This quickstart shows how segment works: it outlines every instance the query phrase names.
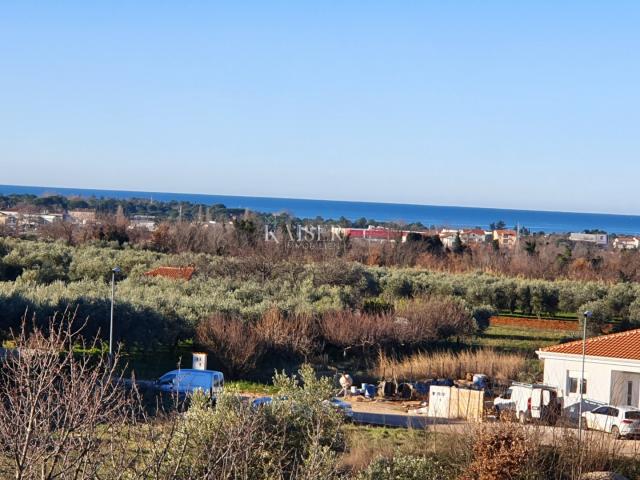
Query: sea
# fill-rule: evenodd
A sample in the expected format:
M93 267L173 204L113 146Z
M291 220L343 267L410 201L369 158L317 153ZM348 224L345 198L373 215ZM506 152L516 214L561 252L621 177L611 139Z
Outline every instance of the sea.
M140 198L161 201L183 201L206 205L223 204L229 208L238 208L267 213L288 213L298 218L313 219L319 217L336 220L343 217L353 221L363 218L373 221L414 223L419 222L426 226L459 228L470 227L488 228L489 224L503 220L509 229L518 225L534 232L561 233L597 229L616 234L640 234L640 216L593 213L584 213L448 206L344 201L262 197L152 192L32 186L0 185L0 195L25 194L44 195L57 194L68 196L127 199Z

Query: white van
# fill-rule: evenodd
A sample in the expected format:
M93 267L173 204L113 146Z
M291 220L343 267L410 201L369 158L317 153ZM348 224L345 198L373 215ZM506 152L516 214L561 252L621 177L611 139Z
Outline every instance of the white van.
M554 424L561 412L561 404L555 387L539 384L535 384L513 383L505 393L494 400L494 406L499 415L504 412L512 412L522 424L531 419L546 421Z
M181 395L193 394L195 391L200 390L214 398L221 392L224 386L224 377L222 372L207 370L184 369L170 371L166 373L158 379L155 385L156 389L162 392L166 392Z

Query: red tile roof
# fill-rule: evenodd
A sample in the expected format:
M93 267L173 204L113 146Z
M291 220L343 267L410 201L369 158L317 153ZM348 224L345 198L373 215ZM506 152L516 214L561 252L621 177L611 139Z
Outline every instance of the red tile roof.
M623 332L595 337L588 338L586 342L586 355L591 356L617 358L635 360L640 360L640 329L636 329ZM582 341L580 340L544 348L539 351L543 352L582 355Z
M467 230L462 230L462 234L466 235L470 235L472 234L476 235L483 236L485 235L485 231L480 229L465 229Z
M195 272L195 267L159 267L144 273L145 276L162 277L174 279L179 279L190 280Z
M389 239L395 239L409 232L395 230L384 228L369 228L365 229L355 228L348 228L344 230L346 236L357 238L376 239L380 240Z

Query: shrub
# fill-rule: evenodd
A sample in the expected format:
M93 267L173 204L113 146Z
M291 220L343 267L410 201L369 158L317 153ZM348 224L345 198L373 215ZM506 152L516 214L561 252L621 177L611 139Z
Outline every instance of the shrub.
M384 300L380 298L376 297L377 298L370 298L364 299L363 303L362 308L363 313L370 314L382 314L389 313L393 311L393 304Z
M490 319L498 313L496 309L489 305L483 305L473 309L471 316L473 318L476 332L483 332L489 327L490 323Z
M311 367L304 365L297 377L278 374L274 377L274 384L280 389L279 394L270 405L255 409L233 392L225 392L218 397L215 409L204 394L198 393L191 400L191 404L185 416L174 416L175 425L165 436L163 442L154 441L155 454L160 478L178 478L193 479L200 478L233 479L243 478L256 479L265 478L323 480L330 480L336 476L337 465L336 452L343 448L341 416L325 402L333 395L330 379L317 379Z
M464 480L506 480L518 478L527 468L528 461L533 455L533 446L529 441L523 428L513 424L498 424L480 427L477 431L473 447L473 459L463 477Z
M326 313L320 317L319 323L321 336L329 345L345 349L355 347L360 347L364 348L382 345L393 338L393 317L387 314L373 315L348 311L334 311Z
M208 351L223 365L230 375L245 373L252 370L264 352L264 346L253 325L243 322L242 319L226 316L222 314L216 314L201 322L196 329L195 343Z
M394 273L386 279L384 286L384 292L391 298L406 298L411 296L413 292L413 285L411 280L405 273Z
M255 328L257 336L267 349L274 350L286 354L300 355L306 357L314 352L317 347L317 325L315 319L310 314L293 314L285 316L278 308L273 307L262 315Z
M426 457L397 455L391 458L379 458L373 461L364 472L357 477L358 480L447 480L454 477L455 473L452 468L441 463L438 459Z
M406 319L406 322L395 322L396 328L395 338L399 341L414 344L429 341L446 339L452 336L462 337L470 334L474 331L472 319L465 307L464 302L458 299L449 297L433 296L401 303L396 308L397 318Z

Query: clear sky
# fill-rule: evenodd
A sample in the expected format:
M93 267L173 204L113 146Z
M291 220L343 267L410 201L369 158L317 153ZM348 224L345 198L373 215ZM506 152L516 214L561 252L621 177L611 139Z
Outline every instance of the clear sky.
M17 1L0 3L0 184L11 184L311 198L640 214L640 1L606 1L338 1L224 2L202 1L62 1L46 2Z

